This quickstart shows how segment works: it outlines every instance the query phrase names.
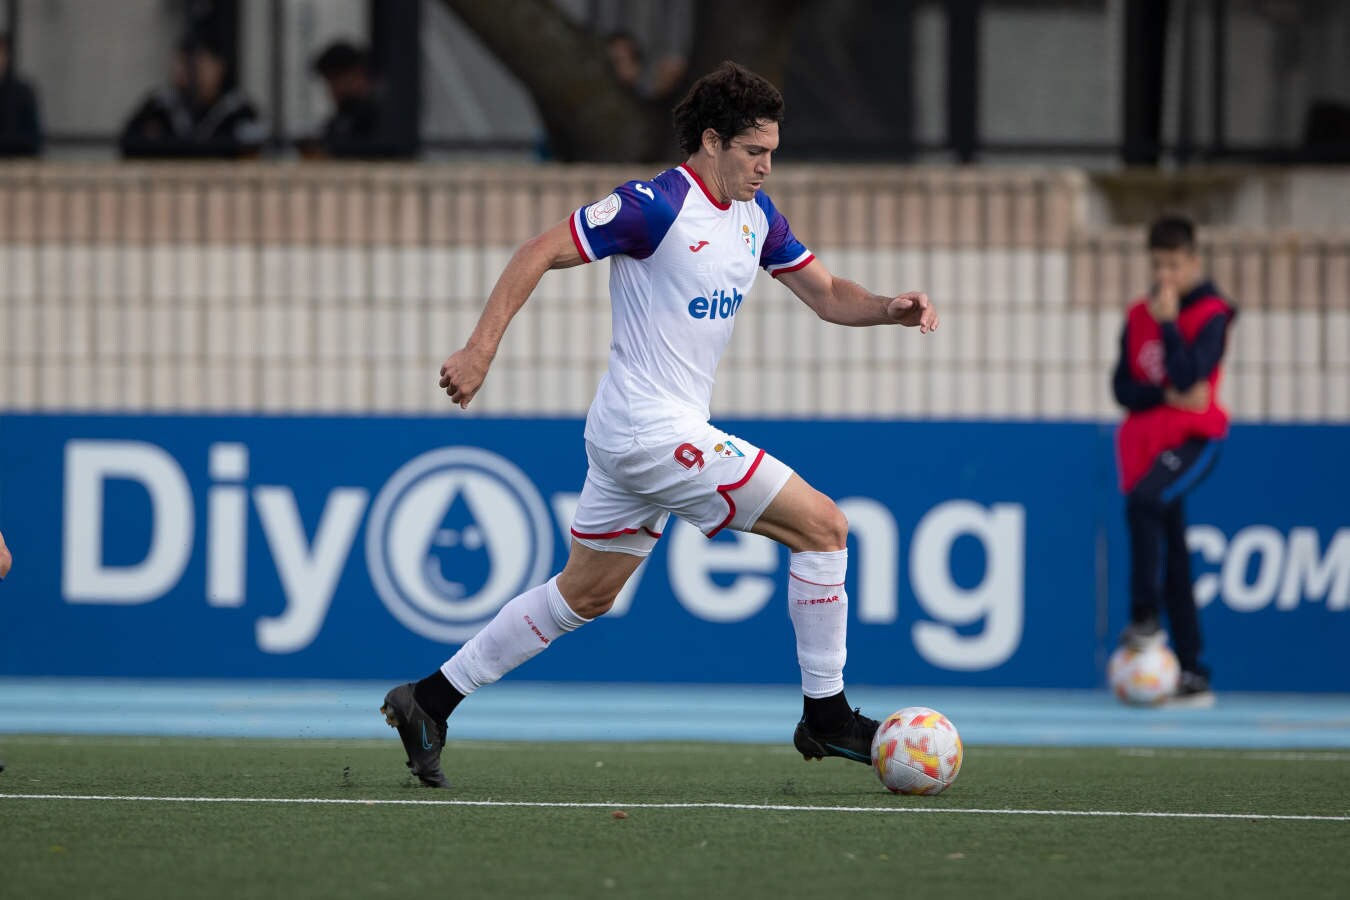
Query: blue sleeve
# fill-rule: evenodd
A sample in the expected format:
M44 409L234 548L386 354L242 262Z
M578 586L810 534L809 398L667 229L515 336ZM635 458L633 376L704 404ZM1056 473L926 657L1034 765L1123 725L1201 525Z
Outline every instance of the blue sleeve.
M1113 392L1118 403L1131 411L1141 411L1160 405L1164 402L1164 391L1162 387L1137 381L1132 375L1129 368L1128 355L1127 328L1122 328L1119 356L1113 377Z
M760 191L754 198L767 217L768 229L763 244L760 263L765 270L775 276L802 268L815 257L793 234L787 220L776 208L766 193Z
M1186 391L1198 381L1207 379L1221 358L1225 348L1227 328L1230 316L1226 315L1215 315L1204 326L1189 345L1184 341L1174 321L1166 323L1162 326L1166 368L1169 380L1177 391Z
M578 250L588 263L617 254L623 254L639 259L645 259L655 251L673 224L677 211L664 191L650 182L630 181L620 186L603 199L575 211L571 220L572 236Z

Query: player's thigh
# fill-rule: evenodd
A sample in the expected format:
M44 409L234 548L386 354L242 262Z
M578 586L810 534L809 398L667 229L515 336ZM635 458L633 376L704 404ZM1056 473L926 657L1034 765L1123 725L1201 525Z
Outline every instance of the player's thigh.
M754 533L763 535L787 546L794 551L831 551L845 548L847 536L847 519L832 500L794 472L750 529Z
M646 556L615 550L601 550L583 544L574 538L571 543L570 555L557 583L559 592L572 608L589 617L586 607L604 606L596 614L604 613Z
M614 552L644 557L650 553L668 521L669 513L616 481L612 474L616 463L623 461L587 442L587 451L590 467L573 515L570 531L575 543L598 552Z
M1160 454L1149 470L1130 493L1130 502L1136 506L1148 509L1160 509L1182 498L1201 483L1212 470L1217 460L1220 442L1202 439L1193 439L1176 448L1167 450Z

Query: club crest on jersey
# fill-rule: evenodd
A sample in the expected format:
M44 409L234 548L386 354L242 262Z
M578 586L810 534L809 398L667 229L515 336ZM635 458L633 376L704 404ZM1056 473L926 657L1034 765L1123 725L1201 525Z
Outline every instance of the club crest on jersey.
M728 440L714 445L713 450L716 455L723 458L743 458L744 454L734 443Z
M742 239L747 246L753 256L757 250L757 238L756 233L749 228L748 225L742 225Z
M1165 356L1162 342L1158 340L1150 340L1141 347L1138 353L1138 363L1152 384L1159 385L1163 383L1166 377Z
M606 197L587 207L585 211L585 217L588 224L592 227L599 227L613 220L621 208L622 200L617 193L611 193Z

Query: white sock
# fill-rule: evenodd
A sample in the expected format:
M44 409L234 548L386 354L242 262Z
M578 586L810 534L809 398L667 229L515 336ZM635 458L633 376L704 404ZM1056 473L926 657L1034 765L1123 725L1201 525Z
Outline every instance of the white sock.
M798 552L790 554L788 599L789 613L796 635L798 659L802 674L803 693L809 698L818 699L832 696L844 690L843 669L846 661L847 597L843 585L847 568L847 550L823 552Z
M558 637L592 620L580 616L568 606L558 589L556 576L544 584L528 590L509 601L491 621L441 666L441 671L455 689L466 696L481 686L493 683L545 649Z

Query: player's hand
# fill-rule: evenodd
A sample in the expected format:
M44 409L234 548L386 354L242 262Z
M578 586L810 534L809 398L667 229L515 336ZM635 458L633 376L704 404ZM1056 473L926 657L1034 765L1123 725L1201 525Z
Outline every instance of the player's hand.
M1207 381L1198 381L1183 393L1171 388L1164 389L1164 400L1168 405L1191 412L1202 412L1209 408L1210 402L1210 387Z
M1149 302L1149 310L1154 319L1160 323L1169 322L1175 320L1179 307L1179 297L1176 288L1169 284L1160 284Z
M482 385L493 358L484 352L467 346L448 357L441 366L439 386L447 392L451 400L463 408L467 407Z
M939 321L937 311L925 293L915 291L902 294L891 300L887 307L887 315L895 323L909 327L918 326L921 334L936 330Z
M9 573L12 563L12 556L4 541L3 535L0 535L0 579L2 579Z

